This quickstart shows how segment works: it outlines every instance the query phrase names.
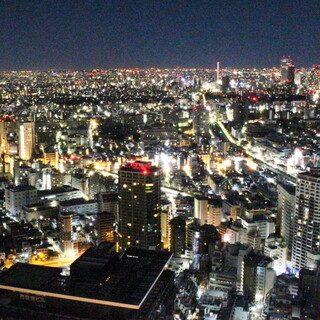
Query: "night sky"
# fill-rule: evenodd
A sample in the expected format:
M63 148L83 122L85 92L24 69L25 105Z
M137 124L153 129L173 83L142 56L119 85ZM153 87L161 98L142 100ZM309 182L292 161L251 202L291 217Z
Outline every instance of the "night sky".
M278 66L282 55L291 55L297 66L309 66L320 63L320 11L319 0L265 0L167 0L47 0L0 0L0 70L6 70L66 68L78 69L87 68L182 67L203 67L214 68L217 60L221 61L222 66L245 67L262 67Z

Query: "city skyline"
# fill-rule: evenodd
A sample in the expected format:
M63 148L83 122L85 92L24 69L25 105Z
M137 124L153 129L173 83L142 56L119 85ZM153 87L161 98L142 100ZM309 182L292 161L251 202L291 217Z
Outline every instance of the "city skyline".
M314 0L251 1L247 0L91 0L1 0L0 6L0 319L77 320L261 320L298 319L319 320L320 298L320 118L319 3Z
M71 319L132 319L141 320L176 319L207 319L213 315L225 320L302 319L318 320L320 288L320 65L305 69L297 68L295 58L283 57L277 68L255 69L200 69L143 69L42 72L0 72L0 231L0 315L5 319Z
M317 20L319 11L316 1L284 1L280 3L273 1L254 3L250 1L234 1L226 3L222 1L163 1L159 2L139 1L126 2L122 1L99 1L93 3L81 1L76 3L69 1L0 1L0 9L2 13L0 39L1 46L0 63L0 70L90 69L95 68L146 68L150 67L169 68L177 67L188 68L214 68L216 61L222 61L222 66L239 67L270 67L279 65L279 59L283 56L292 56L298 67L319 64L318 57L319 45L317 41L319 33Z

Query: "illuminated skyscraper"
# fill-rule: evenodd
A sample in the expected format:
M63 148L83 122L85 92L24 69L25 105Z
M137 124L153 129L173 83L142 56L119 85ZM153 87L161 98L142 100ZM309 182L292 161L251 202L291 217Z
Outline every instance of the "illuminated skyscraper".
M196 136L200 136L205 134L208 131L209 127L210 118L209 117L209 111L205 108L204 103L205 104L203 101L204 104L194 107L193 118L193 129Z
M295 68L293 64L293 60L289 57L283 57L280 62L281 70L281 82L285 82L294 83L295 73Z
M25 122L20 125L19 140L19 155L21 159L25 160L29 160L32 156L35 146L35 129L34 122Z
M8 122L6 122L2 121L1 123L0 121L0 147L1 153L9 151L8 150L8 143L7 139L8 129Z
M119 222L119 246L123 249L133 246L148 249L159 249L161 246L161 228L160 207L161 185L161 173L159 169L147 162L135 161L137 162L128 163L119 169L119 195L120 199Z
M294 233L292 251L292 260L294 269L297 271L307 266L307 252L319 252L320 248L320 170L312 170L314 171L301 173L298 175L295 202L294 225Z

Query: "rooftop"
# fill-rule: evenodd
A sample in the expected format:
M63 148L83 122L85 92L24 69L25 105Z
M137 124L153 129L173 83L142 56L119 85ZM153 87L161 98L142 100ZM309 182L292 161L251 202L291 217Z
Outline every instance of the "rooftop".
M32 186L16 186L14 187L12 186L8 188L7 189L13 192L21 192L34 190L34 191L38 190L34 187Z
M302 172L298 174L298 178L302 179L306 179L311 178L310 180L314 180L318 182L318 179L320 179L320 168L315 168L310 171Z
M1 275L0 281L1 285L18 287L21 288L27 288L33 290L43 290L43 288L50 289L50 282L55 279L63 270L59 268L54 268L34 265L23 263L17 263Z
M60 276L62 270L63 269L18 263L4 273L0 275L0 288L8 290L24 292L34 290L34 294L50 296L62 299L66 299L89 302L99 304L134 309L138 310L161 275L165 267L171 258L171 252L143 250L144 249L131 248L126 251L118 253L114 252L114 244L110 243L103 243L97 247L89 249L70 266L70 284L66 287L61 287L59 279L66 276Z
M42 196L47 196L55 194L65 193L75 191L79 191L79 190L70 186L65 185L61 187L53 187L52 189L48 190L43 190L39 191L39 195Z
M76 198L72 199L63 201L60 201L60 205L63 206L72 206L77 205L92 204L97 202L94 200L86 200L83 198Z
M295 195L295 188L296 190L295 186L287 183L283 183L279 182L278 184L290 194L293 195Z
M152 166L151 162L139 161L134 161L126 163L124 166L122 166L119 171L119 172L123 172L125 171L141 173L144 175L148 175L148 173L155 172L159 171L160 169L158 167L154 166Z
M44 210L55 209L58 207L41 203L36 203L38 204L35 204L23 206L23 210L26 212L31 212Z

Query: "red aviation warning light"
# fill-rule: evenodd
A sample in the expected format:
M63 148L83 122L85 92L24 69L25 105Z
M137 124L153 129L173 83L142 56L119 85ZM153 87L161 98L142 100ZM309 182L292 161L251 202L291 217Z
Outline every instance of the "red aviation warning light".
M72 161L74 161L78 158L73 154L71 155L70 155L69 159Z
M248 99L252 102L257 102L259 100L260 96L256 97L258 96L247 96L247 100Z
M126 168L127 168L135 170L140 171L140 173L144 175L148 175L152 170L152 166L150 162L136 161L130 161L123 167Z

